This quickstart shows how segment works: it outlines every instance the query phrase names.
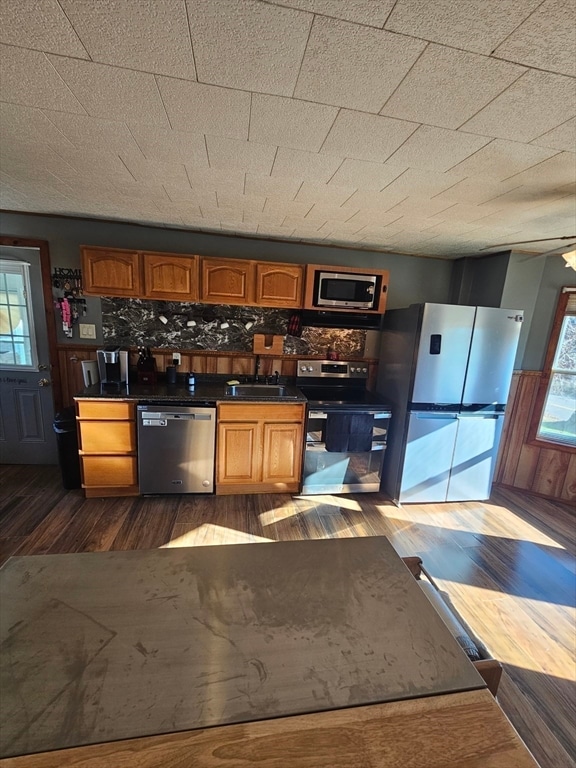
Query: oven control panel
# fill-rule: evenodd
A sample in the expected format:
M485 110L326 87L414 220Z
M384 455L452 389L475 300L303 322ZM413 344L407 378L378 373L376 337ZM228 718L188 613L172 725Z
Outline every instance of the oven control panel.
M299 360L297 363L297 379L315 377L339 379L368 379L368 366L359 362L354 362L323 360Z

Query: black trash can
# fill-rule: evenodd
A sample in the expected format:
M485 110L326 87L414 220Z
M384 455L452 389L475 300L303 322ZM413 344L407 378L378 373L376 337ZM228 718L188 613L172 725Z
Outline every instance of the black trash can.
M69 407L64 409L54 417L53 427L56 435L59 462L62 478L63 487L68 490L81 488L81 479L76 420L74 407Z

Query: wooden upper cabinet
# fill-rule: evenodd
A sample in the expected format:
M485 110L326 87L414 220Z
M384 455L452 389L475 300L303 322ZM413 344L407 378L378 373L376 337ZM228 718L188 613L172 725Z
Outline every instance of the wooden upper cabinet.
M235 304L254 304L254 262L238 259L220 259L211 257L201 259L201 280L200 301L212 303Z
M140 297L143 289L141 278L140 263L140 255L138 251L82 246L81 251L83 282L83 289L85 294L94 295L129 297Z
M163 253L143 252L144 284L144 297L152 299L194 301L198 301L198 257Z
M304 265L256 262L255 301L257 305L262 306L297 308L302 307L302 298L304 279Z

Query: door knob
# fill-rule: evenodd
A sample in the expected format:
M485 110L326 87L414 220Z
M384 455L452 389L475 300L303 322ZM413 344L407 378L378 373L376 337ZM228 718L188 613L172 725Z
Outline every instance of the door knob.
M38 381L38 385L39 387L43 387L50 386L50 380L46 378L43 378Z

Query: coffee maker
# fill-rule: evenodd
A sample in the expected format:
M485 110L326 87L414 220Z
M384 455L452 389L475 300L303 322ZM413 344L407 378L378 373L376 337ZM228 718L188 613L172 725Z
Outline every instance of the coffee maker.
M128 391L128 351L115 346L108 346L101 350L97 350L97 359L102 391L113 392Z

